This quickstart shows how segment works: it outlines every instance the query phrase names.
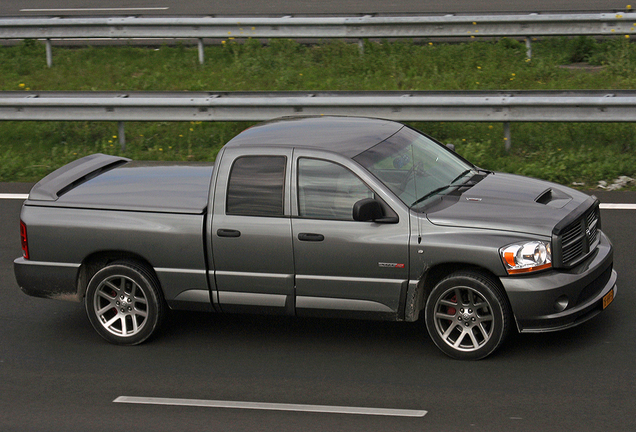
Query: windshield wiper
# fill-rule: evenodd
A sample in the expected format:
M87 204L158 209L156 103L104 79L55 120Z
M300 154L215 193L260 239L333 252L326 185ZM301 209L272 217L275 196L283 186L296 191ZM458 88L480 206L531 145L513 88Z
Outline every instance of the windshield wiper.
M477 171L483 173L487 175L494 174L494 171L484 169L480 168L476 168Z
M472 169L467 169L460 174L453 180L451 181L449 185L451 185L472 171Z
M458 184L453 184L457 181L473 170L469 169L463 172L459 175L451 182L447 185L439 187L426 194L415 201L411 204L411 208L417 204L422 202L430 197L435 195L445 190L452 188L458 188L466 186L473 186L475 183L467 183L469 182Z
M439 187L428 193L415 201L411 204L411 208L412 207L421 202L432 196L433 196L447 189L452 188L456 188L464 186L464 184L452 185L454 184L450 184L440 187Z

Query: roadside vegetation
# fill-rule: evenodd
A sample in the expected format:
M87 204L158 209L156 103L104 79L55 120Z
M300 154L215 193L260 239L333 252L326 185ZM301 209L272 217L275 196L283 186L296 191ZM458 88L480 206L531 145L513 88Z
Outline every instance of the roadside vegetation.
M304 45L288 40L273 40L266 44L253 40L226 40L222 44L205 47L205 65L199 65L196 48L184 45L153 47L120 46L68 48L53 47L53 68L47 68L43 44L35 41L26 41L16 46L0 46L0 91L78 90L87 91L161 91L402 90L499 90L636 89L636 47L626 36L598 41L585 36L573 39L553 38L533 42L532 60L527 58L524 43L505 38L494 42L475 41L452 44L397 42L365 42L362 54L357 44L330 40L317 45ZM599 181L611 182L620 176L636 177L636 125L632 123L512 123L512 151L504 151L503 126L499 123L459 123L437 122L412 125L446 143L455 143L457 152L483 168L528 175L583 188L597 187ZM98 122L6 122L0 122L0 181L35 181L60 166L82 156L97 152L125 155L134 159L161 160L213 160L223 144L250 124L197 122L126 123L126 152L120 150L116 123Z

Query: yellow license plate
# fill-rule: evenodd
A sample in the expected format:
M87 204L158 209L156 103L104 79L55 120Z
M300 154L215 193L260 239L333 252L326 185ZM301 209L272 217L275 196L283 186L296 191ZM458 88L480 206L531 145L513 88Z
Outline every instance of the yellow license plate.
M612 288L603 298L603 309L604 309L611 304L614 298L614 291Z

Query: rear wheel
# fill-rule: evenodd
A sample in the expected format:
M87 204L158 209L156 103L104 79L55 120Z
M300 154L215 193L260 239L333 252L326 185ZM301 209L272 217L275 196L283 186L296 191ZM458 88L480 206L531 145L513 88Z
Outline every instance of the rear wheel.
M425 308L425 318L428 331L435 344L446 354L457 359L477 360L486 357L499 347L508 333L511 314L507 301L501 289L490 279L479 273L454 273L440 281L431 292Z
M158 327L165 312L163 301L156 278L147 269L133 262L125 261L119 261L110 264L98 271L91 279L88 285L85 298L85 306L89 320L97 332L105 339L114 344L134 345L141 343L153 334Z

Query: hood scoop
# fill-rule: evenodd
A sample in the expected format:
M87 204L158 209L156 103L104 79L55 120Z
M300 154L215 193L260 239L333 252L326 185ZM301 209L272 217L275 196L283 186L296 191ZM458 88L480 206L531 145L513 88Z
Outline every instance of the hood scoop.
M549 188L542 192L535 200L535 202L555 208L559 209L562 208L569 203L572 199L572 197L564 192L553 188Z

